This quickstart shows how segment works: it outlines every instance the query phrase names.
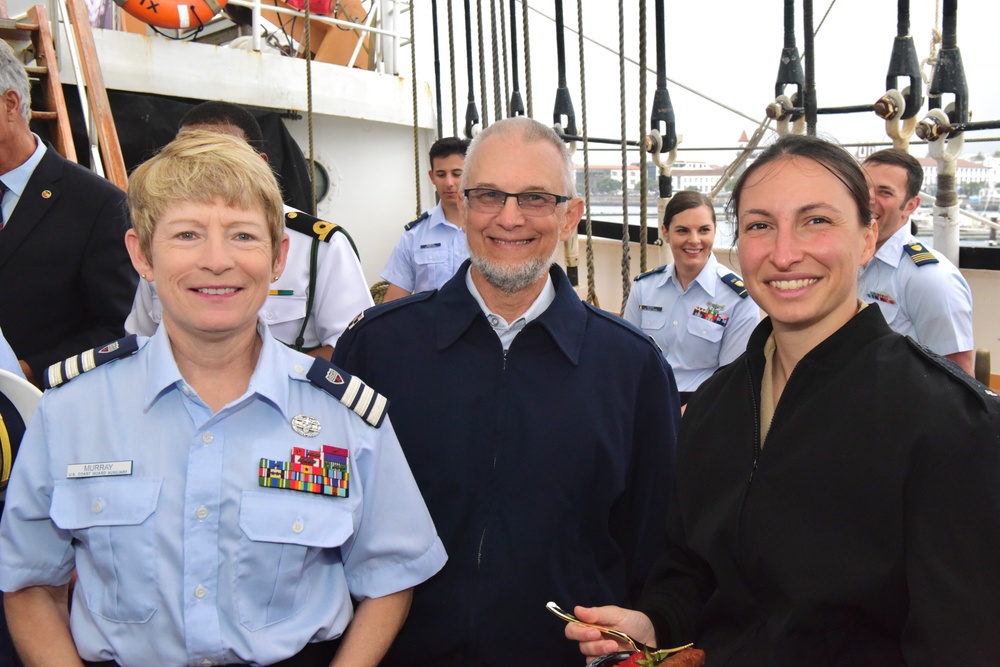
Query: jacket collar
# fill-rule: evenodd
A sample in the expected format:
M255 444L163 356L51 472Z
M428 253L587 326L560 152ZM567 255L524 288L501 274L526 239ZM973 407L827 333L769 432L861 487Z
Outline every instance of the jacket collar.
M874 340L894 333L885 321L880 308L876 306L868 306L859 312L848 322L805 355L796 368L800 366L815 366L846 367L857 356L858 350ZM766 317L754 330L748 343L747 352L747 360L757 387L763 374L765 362L763 351L765 342L774 330L770 317Z
M540 326L546 331L555 345L573 366L578 364L585 333L587 315L586 308L574 291L561 267L553 265L549 272L555 291L555 298L549 307L526 327ZM495 336L481 308L469 291L465 283L465 277L472 261L467 259L452 278L441 287L436 296L438 304L436 342L439 350L444 350L460 339L475 322L486 328L490 334Z

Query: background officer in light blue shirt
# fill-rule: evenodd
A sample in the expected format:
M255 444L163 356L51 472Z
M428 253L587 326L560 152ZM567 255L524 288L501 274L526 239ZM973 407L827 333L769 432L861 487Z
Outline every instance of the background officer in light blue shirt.
M468 256L466 238L461 226L459 209L463 196L460 187L468 141L457 137L441 138L433 144L430 151L431 169L428 173L439 197L439 204L405 226L403 233L380 276L389 283L383 302L387 302L413 293L437 289L453 275Z
M637 277L622 316L655 339L673 370L683 403L718 368L731 362L745 351L747 340L759 320L759 309L748 295L741 278L717 261L712 251L716 230L715 212L711 202L704 194L693 191L680 191L666 205L662 232L671 249L674 261Z
M858 282L858 297L868 303L877 304L892 329L915 340L938 354L949 358L970 374L974 375L974 351L971 289L959 270L944 256L916 240L910 232L909 217L920 204L919 189L923 179L923 170L916 158L899 149L883 149L866 158L863 167L869 183L872 214L879 226L875 256L864 266Z
M385 414L387 401L354 377L278 343L257 314L271 284L281 273L287 253L278 185L266 164L241 140L211 132L186 132L131 176L129 199L134 225L125 238L136 269L157 281L164 321L151 339L125 338L51 366L45 378L50 386L69 383L46 394L29 427L9 485L7 510L0 525L0 582L15 643L27 664L154 666L245 664L294 666L378 664L406 616L413 587L441 569L446 555ZM79 575L67 619L67 584L75 567Z

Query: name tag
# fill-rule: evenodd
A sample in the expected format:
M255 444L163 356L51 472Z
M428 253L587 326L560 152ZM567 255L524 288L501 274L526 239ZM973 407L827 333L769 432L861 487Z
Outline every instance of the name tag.
M436 248L441 247L441 243L431 243L429 244L423 244L419 247L422 249Z
M71 464L67 466L67 479L78 478L111 476L132 475L133 461L112 461L110 462L84 463L82 464Z
M662 312L662 307L642 304L640 304L640 311L658 312Z

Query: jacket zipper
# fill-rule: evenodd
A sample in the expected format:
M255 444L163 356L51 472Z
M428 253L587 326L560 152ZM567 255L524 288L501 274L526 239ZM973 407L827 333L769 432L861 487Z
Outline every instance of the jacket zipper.
M476 559L477 571L479 571L481 566L481 561L483 550L483 546L486 532L486 528L484 527L481 533L480 541L478 546ZM505 372L508 356L508 349L503 349L502 354L502 373ZM497 458L497 453L495 450L491 468L495 471Z
M746 369L754 417L754 424L753 437L754 448L752 465L749 477L748 484L752 484L755 471L756 471L761 450L760 445L760 417L756 390L748 361L745 365Z

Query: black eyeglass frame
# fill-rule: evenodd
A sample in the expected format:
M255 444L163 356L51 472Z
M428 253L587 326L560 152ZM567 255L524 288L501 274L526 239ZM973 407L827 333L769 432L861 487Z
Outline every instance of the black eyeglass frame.
M571 197L542 191L529 191L518 193L509 193L493 188L468 188L463 191L465 198L472 202L473 200L469 193L480 192L494 192L504 196L497 211L501 210L506 206L507 198L514 197L519 209L526 211L537 211L541 209L533 209L530 205L526 207L522 204L521 197L529 195L543 195L555 198L555 202L552 210L554 211L556 206L570 201Z

